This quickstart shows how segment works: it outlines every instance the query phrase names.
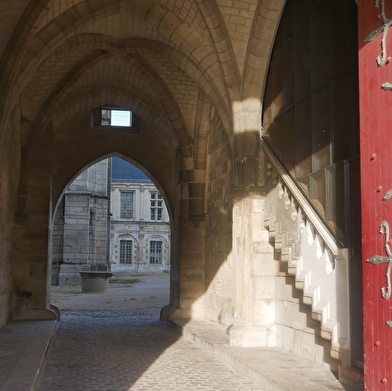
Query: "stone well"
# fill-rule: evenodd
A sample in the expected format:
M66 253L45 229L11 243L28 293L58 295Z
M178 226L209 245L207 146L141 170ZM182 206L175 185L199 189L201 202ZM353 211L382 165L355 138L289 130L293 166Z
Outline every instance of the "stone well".
M82 278L82 293L92 293L107 292L109 285L109 278L113 276L112 272L100 271L81 271L80 274Z

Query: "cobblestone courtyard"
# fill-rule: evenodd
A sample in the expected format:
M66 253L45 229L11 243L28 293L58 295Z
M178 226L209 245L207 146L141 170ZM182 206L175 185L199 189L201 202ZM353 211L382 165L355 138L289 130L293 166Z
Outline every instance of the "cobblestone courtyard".
M67 290L54 288L52 297L53 301L62 311L62 319L58 327L49 355L39 391L81 391L176 390L262 390L260 387L209 353L197 347L169 328L166 323L158 320L161 307L168 303L169 278L167 274L148 276L127 276L128 282L117 281L111 285L108 293L90 294L80 294L75 286ZM133 284L128 283L131 278L138 278L140 282Z

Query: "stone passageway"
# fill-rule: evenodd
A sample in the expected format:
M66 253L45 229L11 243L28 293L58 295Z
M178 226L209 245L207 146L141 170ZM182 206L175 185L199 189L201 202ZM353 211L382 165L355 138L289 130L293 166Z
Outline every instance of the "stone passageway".
M55 303L62 309L62 318L55 335L49 354L39 391L82 390L110 391L147 390L262 390L262 388L245 377L214 356L185 339L168 327L167 323L158 321L160 308L167 302L169 280L167 275L137 277L142 281L130 287L112 283L108 293L92 294L69 294L54 290Z

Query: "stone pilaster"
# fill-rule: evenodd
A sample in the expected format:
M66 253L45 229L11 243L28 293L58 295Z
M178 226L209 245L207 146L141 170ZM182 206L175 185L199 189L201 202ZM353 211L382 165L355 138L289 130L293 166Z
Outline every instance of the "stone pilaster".
M228 329L230 344L234 346L276 346L275 303L275 278L276 264L273 254L273 249L268 240L268 232L262 226L264 202L264 197L255 195L238 196L234 199L233 216L233 268L234 290L234 322Z
M203 319L205 315L205 305L204 301L205 289L205 231L202 223L198 228L193 227L193 224L181 229L179 267L178 308L174 309L170 314L170 318Z

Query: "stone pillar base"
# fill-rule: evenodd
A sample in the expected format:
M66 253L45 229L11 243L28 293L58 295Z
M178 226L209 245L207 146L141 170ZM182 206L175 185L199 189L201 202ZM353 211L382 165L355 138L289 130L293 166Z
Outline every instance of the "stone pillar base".
M52 304L50 304L50 310L54 311L56 313L57 319L58 320L62 319L61 318L61 313L60 309L56 306Z
M176 308L170 304L162 308L160 312L160 320L163 321L168 321L170 317L170 315Z
M205 317L205 313L204 308L200 308L197 307L193 308L176 308L174 309L170 312L169 319L204 319Z
M227 333L229 337L229 343L231 346L250 347L277 347L276 329L276 325L272 324L271 325L257 326L250 326L232 325L227 328Z
M58 314L53 310L49 309L35 310L21 309L17 309L12 312L12 320L59 320Z
M80 272L87 269L89 267L85 264L62 264L60 267L60 272L58 276L58 285L61 286L67 285L76 286L80 286L82 282Z
M192 313L192 310L188 308L184 309L178 308L174 308L170 313L168 317L168 319L190 319L195 318Z

